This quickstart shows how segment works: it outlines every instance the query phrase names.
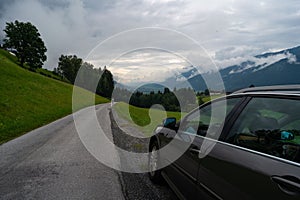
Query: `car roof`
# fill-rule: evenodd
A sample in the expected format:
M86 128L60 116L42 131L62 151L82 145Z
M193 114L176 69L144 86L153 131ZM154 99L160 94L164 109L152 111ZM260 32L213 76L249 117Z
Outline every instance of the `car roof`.
M247 93L248 94L252 93L259 94L293 94L300 95L300 84L298 85L283 85L271 86L255 87L247 88L239 90L233 93L234 94L243 94Z

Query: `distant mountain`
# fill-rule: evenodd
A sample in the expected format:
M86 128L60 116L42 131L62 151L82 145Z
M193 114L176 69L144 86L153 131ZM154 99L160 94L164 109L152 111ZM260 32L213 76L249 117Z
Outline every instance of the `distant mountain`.
M267 53L255 56L258 62L258 63L251 61L246 61L238 65L230 66L220 70L220 73L224 83L226 91L234 91L238 89L249 87L251 85L257 86L276 85L300 84L300 46L293 48L282 51L271 53ZM187 80L196 91L204 91L207 87L203 79L199 74L192 77ZM203 77L207 77L208 81L213 80L216 75L215 73L204 73ZM212 83L213 87L209 89L221 89L220 85ZM272 63L273 58L278 60Z
M156 93L159 91L163 92L165 87L163 85L154 83L146 83L143 85L139 87L138 84L135 88L135 86L129 86L121 83L115 82L115 86L116 88L125 89L129 91L137 91L145 93L149 93L153 91Z
M133 88L127 85L120 83L116 81L114 81L115 88L126 89L130 91L134 89Z
M163 85L154 83L149 83L151 84L147 84L140 86L142 87L140 87L135 90L141 92L145 93L149 93L153 91L156 93L159 92L157 91L163 92L165 87Z

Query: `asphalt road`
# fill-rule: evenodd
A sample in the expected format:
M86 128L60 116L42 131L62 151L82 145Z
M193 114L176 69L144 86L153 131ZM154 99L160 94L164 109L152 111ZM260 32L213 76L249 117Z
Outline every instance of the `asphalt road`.
M174 195L170 189L166 186L158 186L154 185L150 182L145 174L138 174L122 173L104 165L93 157L86 149L81 142L76 130L72 114L48 125L35 130L0 146L0 199L122 199L145 199L145 194L148 199L173 199ZM120 131L117 127L113 127L110 122L109 111L110 104L98 105L96 110L98 119L102 120L101 127L105 130L112 130L105 132L107 136L113 140L112 135L120 133ZM108 155L113 157L118 155Z

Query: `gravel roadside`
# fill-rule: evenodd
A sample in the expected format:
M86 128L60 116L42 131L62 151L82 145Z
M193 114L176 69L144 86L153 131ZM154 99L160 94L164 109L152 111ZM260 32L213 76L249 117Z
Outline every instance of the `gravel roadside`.
M131 173L119 172L120 180L122 186L123 192L125 199L130 200L151 200L158 199L162 200L169 199L178 199L173 192L166 183L161 185L154 185L149 179L147 173ZM149 139L144 139L131 136L123 132L118 126L114 118L117 116L110 111L111 126L114 143L119 147L128 151L137 152L148 152ZM126 158L124 156L120 156L121 161L121 165L124 164L128 165Z

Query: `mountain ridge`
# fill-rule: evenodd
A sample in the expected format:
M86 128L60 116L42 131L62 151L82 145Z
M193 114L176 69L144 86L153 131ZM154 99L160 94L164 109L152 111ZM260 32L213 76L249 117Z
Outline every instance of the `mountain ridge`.
M237 65L229 66L219 70L219 72L223 80L224 85L226 91L231 92L239 89L248 87L251 85L258 86L277 85L300 84L300 61L300 46L276 52L271 52L258 55L254 56L255 58L267 60L273 56L277 56L280 59L273 63L262 63L257 65L256 63L250 60L245 61ZM212 79L217 73L205 73L203 74L198 74L192 77L187 80L194 90L199 91L203 91L208 88L202 76L204 76L208 79ZM222 89L221 84L216 83L211 85L214 87L208 89L218 90Z

